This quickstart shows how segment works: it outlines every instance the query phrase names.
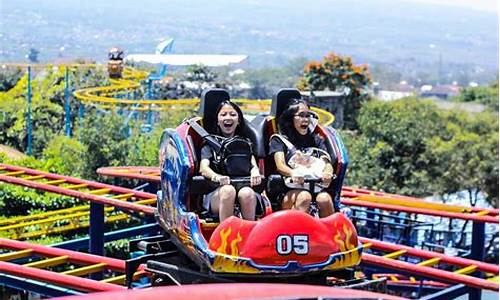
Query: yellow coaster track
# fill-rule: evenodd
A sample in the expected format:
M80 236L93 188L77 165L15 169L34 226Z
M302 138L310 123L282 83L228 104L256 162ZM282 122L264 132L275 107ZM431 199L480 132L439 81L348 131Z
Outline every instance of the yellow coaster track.
M110 79L111 85L108 86L87 88L75 91L74 96L83 103L97 106L108 109L127 107L132 110L145 111L160 111L170 109L172 105L186 105L193 106L199 104L199 99L195 98L187 99L136 100L134 99L120 98L120 94L124 96L140 87L140 81L146 79L148 75L146 72L127 67L124 70L122 79ZM235 102L241 105L244 110L249 110L261 112L269 112L269 108L271 103L270 99L261 100L249 99L234 99ZM320 123L324 125L330 125L334 120L334 116L327 111L313 106L312 110L318 114Z

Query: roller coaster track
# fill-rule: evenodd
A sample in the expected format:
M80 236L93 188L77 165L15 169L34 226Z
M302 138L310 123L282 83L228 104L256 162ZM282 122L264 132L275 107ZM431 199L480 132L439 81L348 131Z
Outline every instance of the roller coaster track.
M445 204L426 201L416 198L362 189L358 189L350 187L343 187L341 194L342 197L341 202L346 205L364 207L385 210L411 213L466 220L481 222L498 224L499 220L498 213L498 209L487 209ZM106 176L122 177L126 178L143 180L151 182L159 182L160 178L159 174L159 169L155 167L107 167L96 170L100 174Z
M130 110L145 111L166 111L171 109L176 106L188 106L193 107L199 104L199 99L195 98L187 99L163 99L157 100L133 99L129 99L132 93L140 87L140 82L148 77L147 72L125 66L122 79L109 79L111 86L91 87L78 90L73 93L76 99L87 105L97 106L104 109L126 108ZM45 68L53 66L74 68L89 67L104 67L103 65L86 63L80 64L68 63L70 64L39 64L17 63L3 63L1 67L14 67L25 68L29 67L36 68ZM268 112L272 101L268 99L261 100L249 99L233 99L233 101L242 105L244 109L252 111L264 112ZM318 114L320 123L326 125L333 123L334 117L330 112L314 107L310 108Z
M62 249L32 244L23 242L0 238L0 273L30 279L61 286L83 292L92 292L115 291L125 290L125 261L121 260ZM84 277L97 272L102 272L105 278L100 280L95 280ZM141 268L134 275L136 279L147 275Z
M49 234L62 233L82 228L89 228L89 218L90 214L88 205L84 205L71 208L58 210L26 216L14 217L0 221L0 236L7 237L11 239L21 240L25 239L36 238ZM129 215L122 213L116 213L114 207L106 207L105 210L106 213L105 222L110 223L128 219Z
M115 209L151 214L155 211L150 205L156 205L156 195L130 189L64 176L39 171L26 168L0 164L0 181L11 183L86 200L90 200L111 206L105 208L106 215L105 222L113 222L127 219L129 215ZM4 220L0 220L0 237L8 237L14 239L36 238L49 233L60 233L89 226L89 205L75 207L26 216L9 218Z
M146 72L127 67L124 70L122 79L110 79L111 86L95 87L87 88L75 91L74 96L83 103L110 109L120 107L128 107L128 109L142 111L158 111L169 110L174 106L183 105L194 106L199 103L199 99L174 99L152 100L144 100L128 99L124 97L140 87L140 81L147 78ZM271 100L233 99L233 101L251 110L268 111L271 104ZM332 114L324 110L314 107L310 108L318 114L320 123L326 125L333 124L334 118Z
M455 284L460 283L472 287L497 291L499 287L498 282L499 267L496 265L458 257L454 257L435 252L417 249L411 247L389 243L367 238L359 237L365 249L370 249L373 253L368 253L364 252L362 256L362 264L369 265L379 268L381 267L391 270L411 275L424 277ZM467 276L475 272L482 272L482 277L491 277L491 280ZM440 266L448 268L445 270L439 268Z
M362 257L362 264L371 265L415 276L456 284L463 284L470 287L496 291L499 287L497 282L468 275L480 272L485 276L498 276L499 266L473 260L456 257L452 257L437 253L360 237L361 242L366 250ZM154 214L154 208L144 205L144 203L153 203L155 199L153 194L145 193L114 186L39 171L26 168L0 164L0 181L88 200L143 214ZM69 282L67 278L40 270L36 272L32 272L33 265L23 266L16 266L10 263L2 262L0 266L0 271L9 274L46 281L54 278L65 284ZM33 249L42 249L34 245L0 238L0 248L18 249L12 253L6 253L4 257L0 256L0 261L15 259L23 256L25 252L32 253ZM34 262L35 266L53 266L57 262L64 261L70 255L57 252L54 248L47 248L45 256L58 257L44 261ZM146 176L155 170L151 168L145 168ZM87 188L88 192L75 191L74 188ZM134 199L134 202L124 202L122 198ZM104 198L104 194L113 196ZM100 266L93 265L90 269L95 268ZM439 269L440 265L448 269ZM103 289L111 287L105 285Z
M0 238L0 273L3 273L60 285L79 290L89 292L120 290L125 288L117 284L124 284L125 275L116 275L116 272L124 274L125 266L124 261L120 260L61 249L31 244L29 243ZM429 278L455 284L459 283L470 287L497 291L499 287L498 283L491 280L482 279L467 275L474 272L481 272L498 276L499 270L498 266L473 260L447 256L442 254L378 241L365 238L360 238L365 249L375 250L377 254L364 253L362 257L362 264L370 265L425 278ZM107 274L112 274L108 278L98 281L77 277L108 270ZM57 272L43 269L63 265L66 270ZM439 263L454 267L452 271L437 269ZM146 274L141 270L135 273L135 279ZM398 260L404 256L413 257L411 261ZM382 255L381 251L389 253Z

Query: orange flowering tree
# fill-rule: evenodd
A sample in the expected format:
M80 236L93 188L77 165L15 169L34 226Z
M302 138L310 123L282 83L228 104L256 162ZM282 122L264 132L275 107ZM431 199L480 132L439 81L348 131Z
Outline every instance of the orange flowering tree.
M357 113L361 107L361 103L369 99L368 93L368 89L372 82L367 65L355 65L350 56L341 56L331 52L325 56L321 62L316 61L312 61L307 64L304 69L304 74L296 86L301 90L308 90L312 91L327 90L347 93L343 104L344 127L352 129L357 128L355 120Z

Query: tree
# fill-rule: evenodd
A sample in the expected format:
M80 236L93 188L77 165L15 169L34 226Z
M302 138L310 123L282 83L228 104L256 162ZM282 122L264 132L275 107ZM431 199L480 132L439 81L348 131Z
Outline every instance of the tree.
M351 129L357 129L356 118L362 103L369 99L367 90L372 81L368 69L367 65L355 65L352 61L351 57L337 55L332 52L327 55L323 58L322 62L312 61L307 64L304 69L304 74L296 86L301 90L308 90L312 91L319 90L326 90L343 92L347 93L343 103L343 111L344 127Z
M346 143L348 147L351 162L348 177L349 183L384 191L408 195L421 196L431 194L434 189L433 184L435 173L432 167L435 162L424 156L427 150L427 138L435 135L444 128L445 124L438 113L437 108L430 102L419 101L414 98L389 103L378 101L371 101L364 104L358 117L359 131L356 135L347 137Z
M498 77L497 80L492 83L488 86L474 87L465 88L461 90L460 95L455 98L456 101L463 102L475 102L480 103L485 105L491 109L498 112L499 108L499 94Z
M481 192L492 206L498 207L499 172L498 167L498 120L492 113L470 114L462 112L452 111L450 112L443 112L443 116L447 122L446 134L430 138L428 156L440 162L438 168L443 171L436 179L436 192L440 194L451 194L463 191L468 191L471 206L475 206Z
M63 121L64 110L61 105L48 101L53 93L56 91L64 89L63 73L59 70L53 70L48 67L40 80L32 80L31 84L32 88L32 111L33 145L33 151L36 155L40 155L50 139L61 131L63 127ZM27 89L27 74L25 74L15 86L6 92L0 93L0 142L11 146L21 151L25 151L27 143L26 121L27 107L26 91Z
M86 165L83 175L84 178L93 179L97 178L95 171L97 168L105 166L116 166L124 162L129 150L129 146L127 142L128 130L124 125L125 121L123 117L113 114L99 114L96 112L88 112L82 122L82 126L78 130L77 134L81 143L87 147L88 151L85 153L84 158Z
M49 168L55 172L66 175L78 177L82 176L86 167L85 154L89 149L75 139L60 135L57 135L49 142L47 147L43 150L43 154L42 158L46 161Z
M36 75L31 82L32 92L33 153L39 157L49 141L55 136L63 133L64 123L64 104L65 100L64 93L65 85L64 76L65 68L56 68L48 67ZM26 124L27 102L26 96L27 86L27 74L17 81L16 85L5 92L0 92L0 143L8 145L25 152L27 143ZM107 83L104 71L93 68L84 67L70 69L70 86L81 89L85 86L99 86ZM76 112L79 105L77 101L71 101L71 120L73 129L76 121Z
M391 102L372 101L365 103L358 117L359 131L344 136L351 161L347 178L349 184L361 186L393 193L422 197L434 194L446 195L465 191L469 193L472 206L482 194L493 206L498 207L498 181L499 177L498 162L498 116L490 112L471 114L461 111L452 111L440 110L431 102L410 98L402 100Z
M211 71L209 67L202 65L192 65L187 68L187 72L184 76L185 80L192 81L209 82L213 82L216 80L217 76L216 72Z

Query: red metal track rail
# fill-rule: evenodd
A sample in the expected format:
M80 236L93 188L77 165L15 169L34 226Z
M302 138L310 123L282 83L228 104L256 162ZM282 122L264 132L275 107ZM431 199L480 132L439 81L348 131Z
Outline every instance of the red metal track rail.
M72 275L63 274L34 267L20 265L10 262L0 261L0 272L22 277L41 281L88 292L94 292L120 290L126 289L124 286L93 280ZM7 239L0 238L0 249L7 249L17 251L27 250L30 252L23 257L42 257L46 258L67 257L67 262L79 265L88 265L105 264L104 268L116 272L125 273L125 262L122 260L105 257L73 251L63 249L55 248ZM141 266L140 270L144 269Z
M28 175L32 176L43 175L45 179L58 180L63 179L65 183L78 184L84 183L89 187L97 189L107 189L116 193L133 193L137 197L150 200L155 195L109 185L52 174L24 168L0 164L0 168L9 170L10 175L0 175L0 180L25 186L98 202L144 213L154 213L154 208L121 201L64 188L17 177L12 175ZM482 279L437 269L428 266L418 265L372 254L363 254L363 263L386 267L390 269L453 283L462 283L468 286L493 290L498 290L498 284L487 280ZM460 258L448 257L441 254L392 244L369 239L361 238L362 242L369 243L371 248L386 251L397 251L424 259L437 259L441 262L458 266L474 267L483 272L490 272L498 275L498 266ZM416 209L409 207L367 202L356 200L347 200L349 205L362 205L368 207L435 215L464 219L464 215L471 217L494 218L490 216L480 216L446 212L433 211L426 209ZM0 243L5 248L19 248L23 246L22 242L11 241L3 239ZM61 249L48 248L46 255L64 255ZM2 268L10 269L13 273L16 269L23 274L27 270L3 264ZM29 245L33 249L42 249L43 246ZM73 259L77 260L81 256L73 255ZM487 221L484 219L477 219L477 221ZM48 274L38 274L43 277Z
M474 221L481 222L498 224L499 220L498 216L484 216L464 213L450 212L435 210L419 208L412 207L379 203L357 200L342 198L341 203L351 206L358 206L382 210L402 212L420 214L441 217Z
M370 190L345 186L342 189L342 197L352 198L362 196L370 195L395 199L400 199L411 202L421 203L423 200L419 198L412 197L394 194L377 191ZM484 208L476 207L464 207L464 212L471 212L475 213L482 212L488 212L488 216L499 216L499 209Z
M126 290L126 287L117 285L69 275L60 274L55 272L34 268L24 266L0 261L0 273L4 273L12 275L36 280L78 290L88 292L98 292L122 290Z
M159 183L160 179L160 171L158 167L151 167L135 166L125 167L104 167L97 169L97 173L104 176L117 177L121 177L133 179L139 179L151 182Z
M377 267L382 267L416 276L415 275L455 284L460 283L475 288L487 289L495 291L499 289L498 283L483 279L461 274L461 271L468 273L478 271L499 275L499 266L479 261L457 257L452 257L439 253L389 243L367 238L359 237L365 248L386 252L390 252L386 255L376 255L364 252L361 259L363 263ZM454 272L431 267L433 265L439 265L441 263L457 267L458 270ZM398 260L396 259L405 256L415 257L422 260L416 264Z
M420 266L407 262L390 259L384 257L366 253L363 253L362 258L362 263L363 263L377 267L383 267L418 276L421 276L451 283L456 284L460 283L470 287L498 291L499 285L491 281L470 276L453 273L425 266Z
M0 238L0 248L4 249L19 250L23 250L28 249L32 250L34 254L38 254L42 256L52 257L61 256L68 256L71 261L78 264L88 264L105 263L112 270L117 271L124 272L125 268L125 262L122 260L84 253L63 249L50 247L39 245L13 240L8 239Z
M156 195L139 191L81 179L39 171L27 168L3 164L0 164L0 168L5 171L9 171L8 173L0 174L0 180L8 183L20 185L40 190L74 197L80 199L94 201L106 205L111 205L121 209L149 214L154 214L155 208L130 202L123 201L89 193L66 188L54 185L21 178L20 175L40 176L44 179L57 180L62 180L66 183L77 185L86 184L85 188L100 189L109 189L109 193L124 194L132 194L135 198L144 200L156 198ZM15 175L3 175L14 172L23 172Z
M389 252L396 251L404 250L406 255L417 257L424 259L428 259L439 258L440 262L461 267L465 267L473 265L477 266L477 269L481 271L495 274L499 274L499 266L479 261L458 257L448 256L444 254L430 251L423 250L401 245L394 244L377 240L361 237L358 239L364 244L368 243L371 244L370 249L375 249Z

